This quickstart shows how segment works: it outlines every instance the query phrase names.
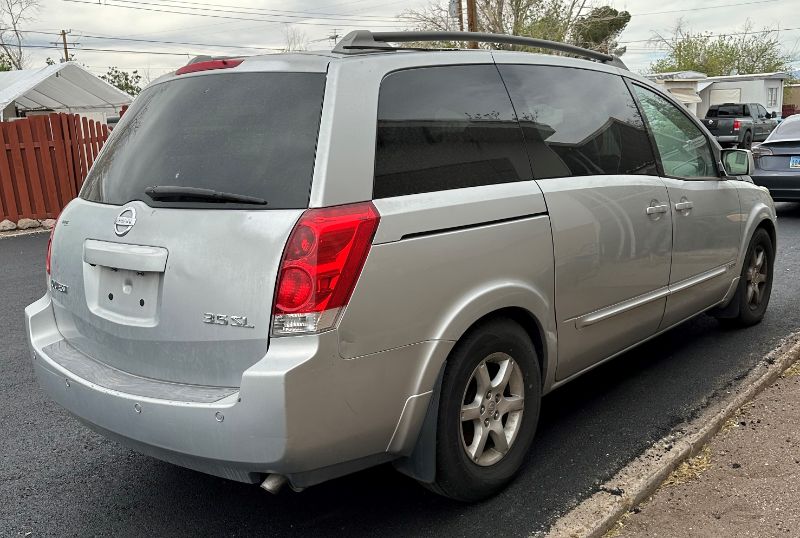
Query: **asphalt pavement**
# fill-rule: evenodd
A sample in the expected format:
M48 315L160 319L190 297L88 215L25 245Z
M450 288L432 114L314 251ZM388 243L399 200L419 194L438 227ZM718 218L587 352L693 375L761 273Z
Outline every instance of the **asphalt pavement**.
M800 204L779 204L778 257L771 303L763 323L745 330L726 329L710 317L700 316L601 367L547 396L543 402L541 422L525 471L507 490L487 502L469 506L438 498L386 465L294 493L288 490L274 497L252 485L240 484L183 469L137 454L88 430L44 396L36 384L25 341L22 308L44 294L46 234L0 239L0 536L253 536L501 536L526 536L547 528L554 520L590 494L638 454L677 425L692 418L710 402L729 391L779 340L800 327Z

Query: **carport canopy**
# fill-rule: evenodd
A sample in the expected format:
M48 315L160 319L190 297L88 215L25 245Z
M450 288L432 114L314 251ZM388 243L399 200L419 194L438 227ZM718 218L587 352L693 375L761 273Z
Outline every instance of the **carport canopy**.
M119 113L121 106L130 104L133 98L129 95L91 73L77 63L71 62L64 62L40 68L0 72L0 120L4 120L2 113L10 104L15 103L18 109L24 111L37 111L52 110L58 112L80 113L93 112Z

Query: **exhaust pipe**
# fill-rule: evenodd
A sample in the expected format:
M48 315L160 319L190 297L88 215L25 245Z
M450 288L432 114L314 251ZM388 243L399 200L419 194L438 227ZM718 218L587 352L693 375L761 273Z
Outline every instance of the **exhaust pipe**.
M269 493L277 495L279 492L287 482L286 476L278 474L269 474L264 480L261 484L261 488L269 492Z

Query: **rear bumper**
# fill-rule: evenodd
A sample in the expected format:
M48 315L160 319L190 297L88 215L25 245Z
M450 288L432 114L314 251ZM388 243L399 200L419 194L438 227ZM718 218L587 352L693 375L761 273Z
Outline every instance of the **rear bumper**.
M719 136L715 136L718 142L723 143L739 143L741 138L737 135L721 135Z
M775 201L795 201L800 200L800 169L796 172L786 172L758 170L751 177L755 184L761 186L766 187Z
M302 487L355 470L347 462L380 462L409 453L419 431L438 369L435 364L443 362L452 344L448 342L426 342L357 359L343 360L338 354L338 335L333 331L316 336L273 339L264 358L244 372L239 389L222 391L222 399L192 398L190 390L175 390L176 399L152 396L163 389L124 391L127 385L99 384L87 374L88 368L73 368L52 350L68 347L56 325L50 300L47 295L25 309L30 348L39 384L56 402L93 429L140 452L188 468L243 482L257 482L267 473L286 474L296 486ZM424 372L435 369L432 377Z

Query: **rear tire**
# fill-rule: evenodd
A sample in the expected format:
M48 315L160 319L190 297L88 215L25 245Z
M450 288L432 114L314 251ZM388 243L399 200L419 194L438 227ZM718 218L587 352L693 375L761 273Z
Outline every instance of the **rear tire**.
M736 293L731 301L738 306L738 314L734 317L720 318L721 323L741 327L751 326L760 322L764 317L770 298L773 278L774 248L770 236L765 229L759 227L753 235L745 257L739 282Z
M518 323L506 318L496 318L475 327L459 341L448 359L442 382L437 431L436 462L436 477L434 483L424 485L438 494L463 502L475 502L493 495L508 484L521 467L533 440L539 416L541 393L541 374L534 345L524 329Z
M741 149L745 149L750 150L752 147L753 137L751 131L746 131L748 132L745 132L743 141L741 145L739 146Z

